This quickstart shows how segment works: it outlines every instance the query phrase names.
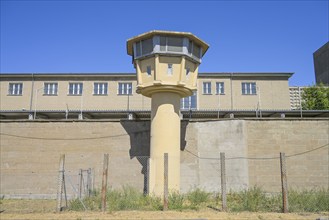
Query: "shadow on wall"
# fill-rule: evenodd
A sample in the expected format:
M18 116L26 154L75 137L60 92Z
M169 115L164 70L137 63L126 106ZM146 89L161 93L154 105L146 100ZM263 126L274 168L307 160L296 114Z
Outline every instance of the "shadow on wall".
M148 184L147 176L148 178L147 171L147 163L148 159L150 156L150 121L135 121L123 120L122 119L121 124L128 134L130 138L130 148L129 153L130 159L136 158L141 165L142 167L141 173L143 174L144 178L144 182L143 186L144 186L143 192L147 194L147 182Z
M130 148L129 153L130 159L136 158L138 160L142 167L141 173L144 175L144 188L143 192L147 194L147 185L148 181L147 168L147 162L150 155L150 131L151 121L139 121L121 120L121 124L128 134L130 138ZM187 143L185 139L186 135L186 128L188 124L188 121L181 121L181 138L180 151L184 151Z

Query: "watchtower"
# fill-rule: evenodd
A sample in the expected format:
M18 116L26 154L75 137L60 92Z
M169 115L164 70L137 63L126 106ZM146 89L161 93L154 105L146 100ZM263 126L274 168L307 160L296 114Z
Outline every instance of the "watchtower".
M184 97L191 96L197 88L197 81L198 67L201 62L201 59L209 47L206 43L191 33L185 32L161 31L150 31L127 40L127 53L132 56L134 66L137 73L137 92L143 95L151 98L151 128L150 159L149 192L156 195L162 195L164 187L164 153L168 153L169 174L168 179L169 190L179 192L180 186L180 99Z

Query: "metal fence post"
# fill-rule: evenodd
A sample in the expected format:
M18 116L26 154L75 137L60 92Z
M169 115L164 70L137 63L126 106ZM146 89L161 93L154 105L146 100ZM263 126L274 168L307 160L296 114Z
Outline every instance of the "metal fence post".
M288 213L288 192L287 181L286 170L286 166L285 153L280 152L280 160L281 176L282 194L283 209L283 213Z
M60 212L62 207L62 196L63 190L64 172L65 154L61 154L60 157L59 167L58 182L57 200L57 204L56 209L57 212Z
M226 187L226 181L225 164L225 153L220 152L220 159L221 175L221 190L222 206L222 210L225 211L227 210L227 206Z
M164 156L164 199L163 210L166 211L168 210L168 153L165 153Z
M105 212L106 210L106 200L107 186L108 168L109 154L104 154L103 168L102 183L102 212Z

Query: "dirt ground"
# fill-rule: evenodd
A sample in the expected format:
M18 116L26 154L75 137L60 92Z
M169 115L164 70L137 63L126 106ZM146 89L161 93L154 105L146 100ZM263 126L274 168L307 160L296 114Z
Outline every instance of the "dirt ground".
M210 219L227 220L243 220L247 219L258 220L268 220L266 219L274 220L278 219L283 220L283 219L292 220L303 220L308 219L312 220L329 218L329 213L291 213L287 214L279 213L260 213L242 212L238 213L226 212L219 212L210 208L198 211L165 211L167 212L159 211L121 211L101 213L102 212L92 212L88 211L84 212L77 212L65 211L58 214L54 212L56 205L56 201L52 200L8 200L1 200L0 209L0 220L8 220L36 219L40 220L57 219L77 220L98 219L105 219L177 219L200 220Z

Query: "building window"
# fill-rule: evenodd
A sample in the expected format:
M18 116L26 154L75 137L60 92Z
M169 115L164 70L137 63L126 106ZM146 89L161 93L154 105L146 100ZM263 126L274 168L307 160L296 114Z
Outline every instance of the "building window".
M203 82L203 94L211 94L211 82Z
M108 83L94 83L94 95L107 95L108 89Z
M147 66L147 75L151 76L151 66Z
M44 83L44 95L57 95L58 93L58 83Z
M197 107L197 96L195 91L192 96L186 97L181 99L181 109L186 109L184 110L191 109L196 109Z
M23 83L9 83L9 88L8 93L9 95L13 95L17 96L22 95Z
M256 93L256 83L254 82L250 83L242 83L242 94L245 95L255 95Z
M216 82L216 94L224 94L224 82Z
M173 64L168 64L167 74L169 75L173 75Z
M83 87L83 83L69 83L69 95L82 95Z
M132 83L119 83L118 86L118 94L121 95L131 95L132 93Z

